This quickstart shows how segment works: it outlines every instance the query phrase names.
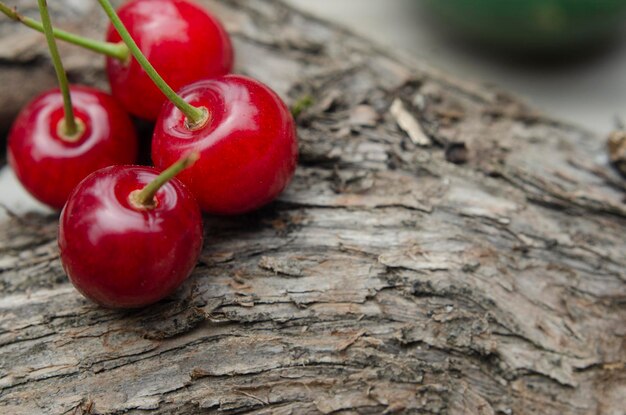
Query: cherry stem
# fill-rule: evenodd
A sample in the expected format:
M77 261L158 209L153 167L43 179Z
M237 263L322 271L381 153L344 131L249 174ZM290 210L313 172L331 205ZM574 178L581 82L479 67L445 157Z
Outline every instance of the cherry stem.
M127 46L122 42L115 43L98 41L55 28L53 28L53 33L55 38L59 39L95 52L100 53L123 62L127 62L130 56L130 53ZM11 19L21 23L30 28L38 31L44 34L44 28L42 23L38 21L22 15L2 2L0 2L0 11Z
M179 160L163 171L153 180L142 189L132 192L129 197L132 204L136 207L147 209L154 208L156 205L155 195L161 187L181 172L195 163L199 157L199 153L194 151Z
M190 129L197 128L205 124L208 119L208 111L204 108L199 108L192 105L183 100L163 79L157 72L141 51L120 19L109 0L98 0L103 9L108 16L111 23L115 28L126 45L139 64L160 90L187 118L187 124Z
M63 67L62 63L54 37L46 0L38 0L38 4L43 26L45 36L47 41L50 54L54 66L63 100L65 117L62 131L66 137L72 139L80 133L78 124L75 117L72 105L67 75Z

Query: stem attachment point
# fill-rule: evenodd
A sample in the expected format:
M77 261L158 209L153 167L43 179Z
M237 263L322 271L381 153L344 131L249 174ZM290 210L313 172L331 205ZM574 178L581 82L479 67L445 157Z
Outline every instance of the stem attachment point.
M206 126L209 122L211 118L210 114L207 108L203 106L195 108L201 111L201 116L197 120L193 120L188 117L185 117L185 121L184 123L186 128L191 131L195 131L201 129Z
M142 189L136 189L129 194L128 200L132 207L138 210L143 211L154 209L158 206L158 201L155 197L151 201L143 202L141 200L141 195Z
M75 131L69 131L67 124L65 119L62 119L58 122L56 130L57 136L62 140L69 143L74 143L79 141L82 137L86 129L85 123L79 118L75 116L74 121L75 127Z
M199 158L199 152L193 151L182 158L163 171L153 180L143 188L132 191L128 196L128 200L131 206L136 209L142 211L154 209L158 206L158 200L154 197L160 188L182 171L195 163Z

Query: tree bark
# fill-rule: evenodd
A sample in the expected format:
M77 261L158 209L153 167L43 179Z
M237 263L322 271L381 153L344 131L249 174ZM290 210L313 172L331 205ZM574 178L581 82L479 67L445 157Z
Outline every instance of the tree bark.
M258 212L237 218L206 217L206 241L201 260L188 282L169 299L146 309L125 312L103 309L82 298L67 281L58 258L56 239L57 216L16 216L0 225L0 411L6 414L120 414L279 413L624 414L626 406L626 185L608 163L604 141L595 135L540 114L506 94L454 78L406 58L397 57L337 27L293 10L278 1L244 0L223 2L201 1L222 18L235 41L239 71L267 82L291 104L308 95L314 104L298 116L301 159L294 181L279 200ZM26 64L18 55L1 61L0 75L37 79L29 87L37 90L51 71L41 41ZM91 2L51 1L51 6L68 5L60 26L94 35L104 27L104 17ZM68 45L62 49L73 80L103 85L102 60ZM26 32L2 19L0 26L4 39Z

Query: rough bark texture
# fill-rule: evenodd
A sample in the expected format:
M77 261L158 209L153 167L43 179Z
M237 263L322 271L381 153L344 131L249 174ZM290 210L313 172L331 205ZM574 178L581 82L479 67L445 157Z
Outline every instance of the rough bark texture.
M239 71L266 81L291 103L308 94L315 103L299 116L301 162L292 185L279 201L257 213L237 218L206 218L206 243L201 261L187 284L168 300L146 309L124 313L98 308L81 297L66 280L56 252L56 217L16 217L0 226L0 414L114 414L282 413L624 414L626 409L626 210L624 181L609 167L603 141L589 133L538 114L505 94L461 81L381 51L365 41L271 0L203 2L223 18L236 43ZM27 64L14 55L1 61L2 99L12 87L4 80L27 76L38 89L51 72L40 43ZM72 5L65 26L93 35L103 28L103 15L94 12L95 2L51 1L51 6ZM100 60L71 46L63 48L73 79L102 83ZM22 30L1 21L2 42L17 43Z

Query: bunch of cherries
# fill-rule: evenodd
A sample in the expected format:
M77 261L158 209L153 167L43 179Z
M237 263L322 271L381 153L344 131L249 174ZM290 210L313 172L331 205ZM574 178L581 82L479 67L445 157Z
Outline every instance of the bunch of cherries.
M232 215L252 211L271 201L286 187L296 169L297 143L294 120L285 104L270 88L252 78L229 74L233 65L233 48L228 35L218 20L203 8L187 0L131 0L116 11L108 0L98 0L111 22L105 43L52 28L45 0L38 0L41 22L23 16L0 2L0 10L10 17L45 33L61 87L36 97L19 114L8 136L8 160L24 187L38 200L61 211L58 241L62 264L70 280L83 295L104 306L128 308L144 306L164 298L188 278L201 252L203 231L201 210L209 214ZM54 37L106 54L106 69L113 96L89 87L68 85ZM155 122L151 151L154 167L132 165L138 158L138 139L128 113Z

